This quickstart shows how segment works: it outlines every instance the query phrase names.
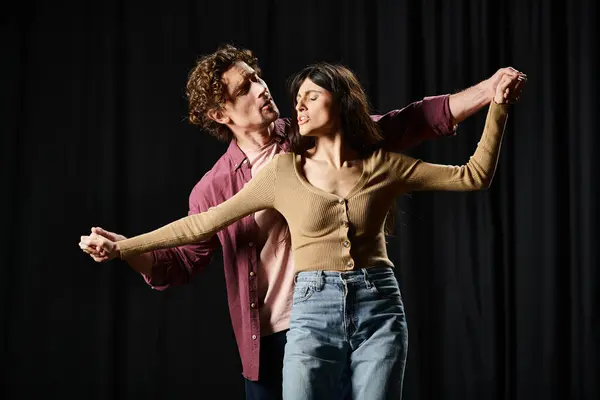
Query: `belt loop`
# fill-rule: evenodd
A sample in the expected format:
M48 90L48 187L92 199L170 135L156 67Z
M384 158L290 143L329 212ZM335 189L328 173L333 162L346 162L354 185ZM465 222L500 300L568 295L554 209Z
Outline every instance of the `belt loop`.
M371 283L369 279L368 273L366 269L367 268L361 268L361 270L363 274L365 284L367 289L371 289L372 284Z
M316 291L321 291L324 285L324 272L323 270L319 270L318 272L317 270L317 275L315 285L316 283L316 288L315 286Z

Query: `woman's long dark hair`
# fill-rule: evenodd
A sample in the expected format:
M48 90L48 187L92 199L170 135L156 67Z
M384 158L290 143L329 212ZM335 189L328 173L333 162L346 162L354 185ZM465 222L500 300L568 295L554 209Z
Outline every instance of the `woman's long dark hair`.
M322 62L308 66L288 79L288 87L292 98L293 110L293 115L291 119L292 128L290 137L291 149L294 153L300 154L315 146L315 137L302 137L298 129L296 108L298 91L303 82L307 79L331 93L335 106L339 112L341 123L341 129L345 139L349 141L350 146L363 158L367 157L379 147L383 145L383 138L378 124L373 121L370 115L371 107L367 96L355 75L352 71L343 65ZM386 234L391 235L395 230L395 202L386 217L385 228Z
M299 133L297 122L296 99L299 88L305 80L309 79L317 85L330 92L333 98L335 107L339 110L341 126L345 139L349 140L350 146L363 157L368 156L383 139L378 126L370 117L370 104L365 93L353 72L341 65L325 63L317 63L306 67L288 80L289 91L292 97L293 110L291 144L291 150L296 153L301 153L314 146L315 141L314 137L302 137Z

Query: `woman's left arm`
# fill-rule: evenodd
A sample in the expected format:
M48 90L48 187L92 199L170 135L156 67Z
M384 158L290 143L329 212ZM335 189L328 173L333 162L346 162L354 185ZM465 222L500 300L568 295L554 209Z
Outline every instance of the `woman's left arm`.
M407 191L438 190L453 191L469 191L486 189L490 186L494 176L499 156L510 104L516 101L526 80L524 75L515 77L506 76L498 86L495 97L489 107L484 129L480 140L474 153L466 164L461 166L444 165L429 163L401 155L389 154L390 160L397 166L393 169L398 174L397 178Z

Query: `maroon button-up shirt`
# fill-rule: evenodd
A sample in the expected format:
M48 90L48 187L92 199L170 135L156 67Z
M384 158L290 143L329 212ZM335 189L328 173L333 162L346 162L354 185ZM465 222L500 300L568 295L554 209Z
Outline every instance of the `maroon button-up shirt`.
M182 247L153 251L154 261L151 279L144 275L147 283L155 289L164 290L170 286L188 283L192 277L210 263L213 251L222 246L225 277L230 315L243 367L243 376L250 380L257 380L259 375L260 333L259 310L251 307L251 303L258 304L257 281L258 254L255 246L258 230L254 217L250 215L222 230L209 240ZM394 110L382 115L371 116L378 123L390 149L399 151L431 138L454 134L449 107L449 95L425 97L422 101L415 102L400 110ZM251 167L236 142L232 141L226 152L194 187L189 197L189 214L200 213L227 200L239 191L251 178ZM278 119L275 123L275 135L287 137L291 124L289 119ZM280 145L283 151L289 151L289 143L284 139Z

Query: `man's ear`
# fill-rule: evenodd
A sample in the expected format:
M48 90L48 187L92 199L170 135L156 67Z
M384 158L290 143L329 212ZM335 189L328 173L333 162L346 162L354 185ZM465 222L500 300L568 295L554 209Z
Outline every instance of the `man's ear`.
M217 109L212 109L208 111L207 112L208 117L218 123L223 124L227 124L231 122L231 119L227 116L225 114L221 108Z

